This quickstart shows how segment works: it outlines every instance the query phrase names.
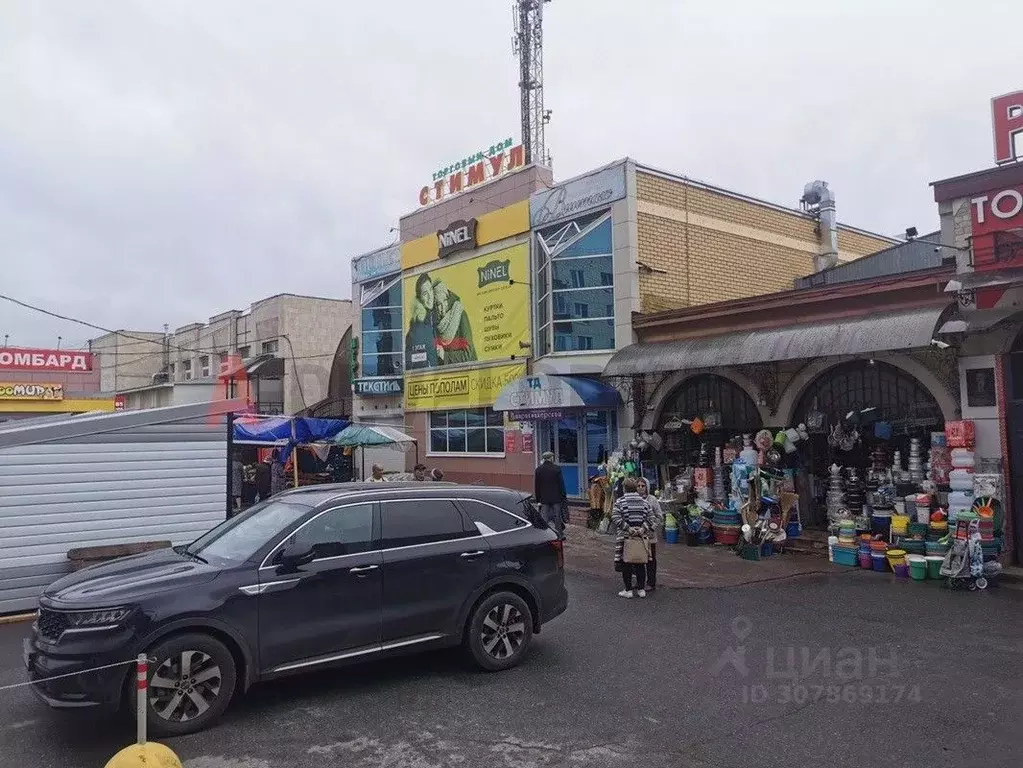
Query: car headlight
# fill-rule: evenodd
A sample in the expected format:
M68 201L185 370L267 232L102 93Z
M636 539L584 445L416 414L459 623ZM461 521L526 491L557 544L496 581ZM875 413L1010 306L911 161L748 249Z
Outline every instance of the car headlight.
M125 607L116 607L89 611L71 612L67 614L69 629L83 629L115 626L121 623L132 609Z

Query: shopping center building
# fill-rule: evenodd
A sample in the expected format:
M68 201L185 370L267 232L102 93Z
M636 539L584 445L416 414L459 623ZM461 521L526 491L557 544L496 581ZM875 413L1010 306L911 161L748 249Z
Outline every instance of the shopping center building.
M844 264L893 245L892 239L835 222L833 197L823 184L816 187L821 199L803 209L780 206L625 159L533 194L530 200L532 253L533 355L530 375L509 384L494 406L508 416L510 430L532 432L536 452L550 450L564 470L569 495L581 496L604 456L635 437L633 412L639 393L629 377L603 375L614 354L636 343L636 325L642 317L724 301L735 301L792 287L794 280L814 271L816 265Z

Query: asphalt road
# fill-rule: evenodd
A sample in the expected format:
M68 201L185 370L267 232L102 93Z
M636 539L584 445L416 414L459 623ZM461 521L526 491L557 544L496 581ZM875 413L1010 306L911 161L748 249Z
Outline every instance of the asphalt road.
M861 766L872 763L927 768L1018 765L1020 726L1023 721L1023 592L1006 589L957 593L865 573L851 572L728 589L663 590L645 601L618 599L614 581L573 573L570 611L544 630L523 666L497 676L474 673L450 652L414 657L256 687L214 730L168 742L190 768L274 768L342 765L353 768L632 766L647 768L725 766ZM133 737L131 723L51 712L24 690L0 691L0 766L96 768ZM0 685L21 681L20 642L26 625L0 627ZM791 655L796 673L811 667L802 679L783 678Z

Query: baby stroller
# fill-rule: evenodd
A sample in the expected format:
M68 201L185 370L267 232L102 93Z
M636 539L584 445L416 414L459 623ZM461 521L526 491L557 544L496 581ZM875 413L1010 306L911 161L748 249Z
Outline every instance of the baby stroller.
M989 583L989 579L998 575L1001 571L1001 565L996 562L984 562L978 523L975 519L969 523L968 533L964 539L958 535L954 537L940 569L941 575L946 577L946 586L953 590L966 588L970 590L985 589Z

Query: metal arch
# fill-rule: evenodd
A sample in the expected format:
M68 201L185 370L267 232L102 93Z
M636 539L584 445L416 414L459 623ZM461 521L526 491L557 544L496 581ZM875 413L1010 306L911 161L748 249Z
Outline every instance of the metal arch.
M833 424L851 411L873 406L880 409L879 417L885 421L907 420L938 424L945 420L937 399L919 380L896 366L881 361L855 360L829 368L806 387L793 411L795 423L804 422L807 414L814 406L828 416L828 423Z

